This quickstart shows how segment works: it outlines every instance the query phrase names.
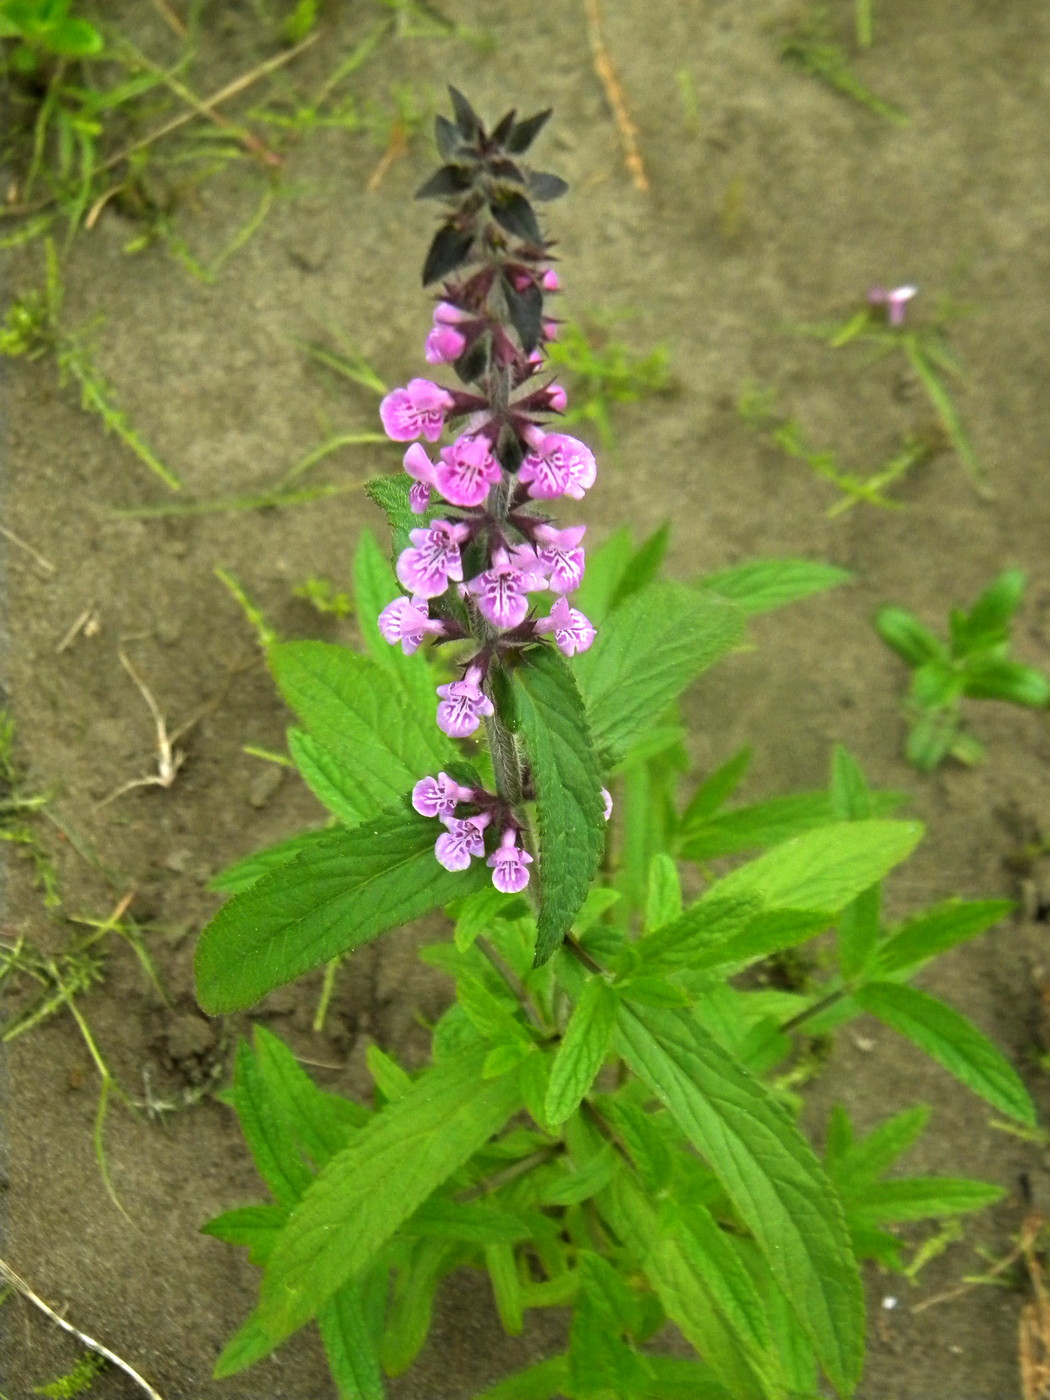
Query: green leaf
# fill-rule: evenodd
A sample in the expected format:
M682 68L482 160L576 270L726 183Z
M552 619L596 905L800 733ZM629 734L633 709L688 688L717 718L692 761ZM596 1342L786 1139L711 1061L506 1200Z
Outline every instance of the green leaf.
M597 1109L615 1131L620 1142L626 1149L643 1184L651 1197L664 1190L672 1176L673 1162L670 1149L653 1115L623 1096L602 1095L596 1102Z
M484 1247L486 1265L492 1285L494 1298L504 1331L509 1335L520 1335L523 1329L523 1313L522 1288L512 1245L505 1243L491 1243Z
M351 827L356 826L373 814L375 807L374 802L354 779L350 764L345 757L337 757L312 735L293 726L287 730L287 740L289 753L301 777L315 797L342 823Z
M872 1183L856 1199L847 1202L847 1212L851 1225L870 1226L894 1221L919 1220L980 1210L1002 1199L1006 1193L1002 1187L989 1183L963 1178L933 1177L907 1177L902 1179Z
M354 1280L343 1284L319 1310L317 1320L329 1367L338 1390L339 1400L385 1400L386 1393L372 1340L364 1317L359 1286Z
M532 1231L520 1216L483 1201L470 1201L464 1202L433 1196L421 1206L403 1226L404 1234L432 1237L478 1245L519 1242L530 1237Z
M910 1040L981 1097L1009 1116L1033 1127L1038 1119L1027 1091L1015 1071L999 1050L968 1020L952 1008L915 988L890 982L872 982L855 990L854 999L861 1007Z
M966 614L954 609L951 621L951 634L955 654L961 656L984 650L1008 641L1010 621L1022 602L1026 583L1026 574L1018 569L1009 569L1002 572Z
M581 586L574 596L574 605L579 607L596 627L601 627L613 607L612 600L629 565L633 551L632 535L626 526L622 526L597 547L588 549L586 569Z
M695 825L707 822L721 807L737 788L745 775L753 754L750 746L745 746L717 769L698 787L682 815L681 824L683 831Z
M382 1367L390 1376L397 1376L409 1368L424 1344L431 1325L435 1297L442 1275L450 1271L462 1257L462 1251L445 1240L427 1239L414 1242L401 1269L396 1290L388 1311L381 1346Z
M475 1048L445 1059L422 1074L402 1098L378 1112L342 1153L332 1159L296 1208L269 1263L262 1287L259 1321L273 1342L278 1342L308 1321L345 1281L363 1272L403 1222L503 1126L520 1105L513 1077L481 1081L485 1050Z
M273 1100L258 1062L247 1043L241 1040L237 1047L234 1078L231 1100L258 1171L280 1206L292 1206L298 1201L313 1179L312 1174L300 1156L291 1130L280 1108Z
M474 1400L551 1400L552 1396L567 1389L569 1381L569 1358L565 1353L531 1366L510 1376L476 1396Z
M288 1208L276 1205L259 1204L230 1210L206 1222L201 1228L201 1232L230 1244L248 1248L250 1262L258 1266L265 1264L288 1218Z
M488 874L480 863L464 873L447 872L433 857L434 823L401 808L387 812L355 829L336 829L232 898L202 931L196 954L197 999L208 1014L220 1014L250 1006L267 992L394 927L399 926L480 887Z
M778 797L718 814L682 826L679 837L679 853L682 858L702 862L721 856L768 847L827 824L836 819L828 792L819 791ZM884 816L895 810L903 800L903 795L891 792L872 793L873 816Z
M700 958L714 948L720 948L733 938L744 932L764 907L761 897L756 893L744 893L738 896L720 897L704 896L676 919L653 933L649 933L634 947L640 969L646 972L672 972L681 968L692 968Z
M410 704L432 723L435 701L435 678L422 650L406 657L400 646L391 646L380 634L377 621L380 612L402 592L390 563L371 531L362 529L353 560L354 596L357 621L362 639L372 660L392 677L404 692ZM419 523L416 516L414 526Z
M863 1296L840 1203L811 1149L782 1109L763 1086L740 1068L685 1012L620 1007L616 1046L631 1068L665 1106L719 1181L757 1242L775 1279L784 1291L832 1383L850 1392L859 1378L863 1357Z
M303 722L312 737L347 767L343 786L360 795L359 804L371 803L370 815L401 797L425 773L436 770L455 756L449 742L430 717L408 702L403 692L380 667L344 647L310 640L274 644L267 653L279 690Z
M409 501L409 492L413 482L404 472L393 475L386 475L370 479L365 485L365 493L386 515L392 534L392 552L395 557L408 547L410 531L426 524L430 516L430 511L420 514L413 513Z
M545 1104L546 1120L555 1128L573 1114L589 1090L609 1051L617 1012L617 997L602 976L594 975L588 981L572 1013L554 1057L547 1089Z
M902 924L878 949L873 960L872 973L875 978L887 978L916 967L963 941L981 934L1007 916L1015 906L1011 900L969 901L951 899L927 910Z
M709 888L703 900L731 898L741 895L756 895L766 909L837 913L852 899L880 879L914 849L923 834L922 823L912 821L872 820L831 824L792 839L728 874Z
M576 659L576 676L589 713L595 747L612 763L622 758L645 731L660 719L665 709L702 671L740 642L743 634L743 612L733 604L715 595L706 595L681 584L665 581L648 585L612 613L603 624L591 649Z
M535 963L538 967L550 958L563 939L584 902L604 846L605 827L600 773L591 743L582 701L567 663L551 648L538 648L528 653L527 663L514 673L516 710L529 757L537 799L540 848L540 905Z
M632 555L617 584L610 603L610 612L656 578L665 557L670 537L670 524L666 522L652 533Z
M542 1205L573 1205L589 1199L605 1188L614 1173L616 1162L612 1148L606 1143L582 1166L566 1163L563 1158L556 1167L551 1169L546 1181L539 1185L538 1199ZM537 1172L537 1182L542 1181Z
M748 615L759 614L805 598L848 581L852 575L847 571L822 562L799 559L758 560L702 577L696 581L696 586L732 600Z
M829 1128L827 1159L829 1173L843 1195L863 1195L871 1185L911 1147L923 1131L931 1111L928 1105L919 1105L893 1116L879 1125L864 1137L855 1142L846 1109L836 1105Z
M322 1091L300 1065L287 1045L262 1025L253 1027L256 1060L271 1102L283 1116L298 1143L319 1169L346 1145L352 1132L368 1120L368 1109L340 1096Z
M889 646L911 666L916 667L932 661L944 662L948 660L946 649L940 639L907 610L893 606L885 606L878 611L875 618L875 627L885 643Z
M1044 708L1050 701L1050 682L1043 673L1020 663L988 655L979 655L969 659L964 670L964 693L971 698L984 698L1002 701L1033 708Z
M647 897L645 915L645 928L647 932L658 929L676 919L682 913L682 892L676 864L666 853L659 852L651 858L649 867Z
M209 879L208 888L223 893L236 894L248 889L262 876L290 862L302 851L308 851L316 845L325 841L331 835L331 828L325 828L303 832L259 851L227 867Z

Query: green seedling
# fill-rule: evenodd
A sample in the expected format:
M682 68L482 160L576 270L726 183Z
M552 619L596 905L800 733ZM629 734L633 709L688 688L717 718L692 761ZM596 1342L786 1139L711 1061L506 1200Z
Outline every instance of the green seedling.
M874 287L868 293L868 304L857 311L845 323L803 323L790 326L792 333L818 338L837 350L856 341L871 344L873 361L890 354L901 354L925 392L941 428L953 446L979 495L991 500L992 493L985 469L972 445L947 386L945 375L960 377L962 372L945 339L944 329L948 316L960 314L958 308L944 301L933 322L916 326L906 324L906 312L918 290L915 286L902 286L892 289Z
M70 14L71 0L0 0L0 41L14 41L10 56L11 65L16 72L26 74L35 73L46 60L93 57L103 52L104 42L101 33L90 22Z
M1050 701L1050 680L1040 671L1009 659L1011 619L1022 602L1026 579L1022 570L1010 569L1003 572L967 611L952 608L947 645L908 610L894 606L883 607L874 618L880 637L915 671L906 710L912 725L906 743L906 758L921 771L931 771L949 756L973 766L984 758L984 748L966 729L961 707L964 699L993 699L1033 708L1045 708Z
M586 422L594 424L605 444L610 447L614 439L612 412L616 405L636 402L647 397L673 393L675 386L669 367L669 351L662 345L647 353L639 353L613 333L615 322L627 319L631 313L607 313L590 313L579 321L568 321L560 327L558 337L548 346L548 359L552 368L567 376L575 400L562 419L566 424Z
M350 616L353 612L353 603L349 594L337 590L330 579L313 576L309 576L302 584L293 587L293 596L306 600L322 615L329 614L341 618Z
M881 117L901 127L911 124L908 115L898 107L875 94L860 81L851 68L849 56L835 37L825 5L814 5L799 24L782 39L781 56L784 61L819 79L827 85ZM858 43L863 47L870 45L871 21L870 3L858 0L855 15Z
M776 390L747 384L742 392L737 407L742 420L792 458L803 461L814 474L829 481L842 493L841 499L831 505L826 512L827 518L835 518L862 501L884 509L902 509L902 504L884 493L916 466L929 459L936 449L929 441L910 436L883 465L868 477L863 478L843 470L834 454L808 445L799 420L780 416L776 410Z
M69 1400L90 1390L94 1382L107 1365L106 1359L98 1353L86 1352L69 1371L48 1383L33 1387L33 1394L47 1397L47 1400Z

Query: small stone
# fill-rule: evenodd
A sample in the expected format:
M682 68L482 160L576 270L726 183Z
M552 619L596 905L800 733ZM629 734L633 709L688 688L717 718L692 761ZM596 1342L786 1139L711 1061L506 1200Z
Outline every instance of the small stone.
M280 788L284 778L284 768L276 764L267 764L253 779L249 787L248 796L248 803L257 810L264 808Z

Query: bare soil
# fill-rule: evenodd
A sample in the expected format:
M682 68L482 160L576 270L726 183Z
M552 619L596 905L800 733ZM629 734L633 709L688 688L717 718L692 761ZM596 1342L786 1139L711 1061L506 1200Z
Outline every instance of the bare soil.
M595 543L625 519L641 534L672 518L671 573L684 578L760 555L824 558L853 570L852 584L754 625L755 650L733 657L695 687L687 703L697 778L749 741L756 751L747 797L823 786L834 742L846 743L878 786L908 789L929 836L890 886L894 916L950 896L1022 895L1011 858L1033 833L1050 831L1047 715L987 704L972 709L988 762L920 777L902 761L904 672L869 625L876 605L895 600L937 627L1009 563L1030 573L1015 653L1050 668L1050 578L1047 574L1050 298L1050 11L1042 0L875 0L875 46L854 64L862 80L912 117L900 129L780 62L778 33L801 12L786 0L606 0L605 37L637 123L651 191L633 187L592 57L582 3L443 0L446 13L493 36L489 53L455 42L392 41L359 73L357 92L383 100L398 80L433 96L452 80L487 114L556 108L537 158L573 184L552 214L569 311L632 310L626 332L640 349L669 346L677 394L626 408L582 513ZM213 569L234 571L283 635L352 640L354 624L321 617L291 589L313 573L345 586L355 537L383 522L359 491L288 509L134 520L118 509L174 499L57 381L52 359L6 365L6 525L56 565L50 575L17 546L6 549L5 683L29 786L54 793L51 810L85 850L40 824L60 871L63 908L49 914L26 862L10 863L3 932L57 953L78 917L105 918L127 891L167 997L161 999L125 940L108 936L104 980L78 1003L106 1062L130 1095L170 1099L227 1070L230 1042L258 1019L289 1040L326 1086L367 1095L364 1049L372 1039L418 1064L449 985L414 958L435 923L387 937L343 968L323 1035L310 1030L321 979L309 976L224 1027L195 1009L192 974L194 936L220 903L205 883L224 864L322 818L303 785L243 749L281 749L288 717L257 655L251 631ZM282 199L213 285L198 283L160 248L125 255L137 227L112 206L74 243L65 268L68 325L106 318L94 334L99 362L136 427L200 501L265 489L328 432L376 427L375 398L319 373L297 343L340 328L391 384L420 373L429 306L417 279L433 209L410 198L433 159L421 140L367 192L380 153L363 139L321 129L290 150ZM157 1122L112 1103L103 1130L109 1170L126 1215L108 1198L91 1146L99 1080L73 1017L62 1011L9 1045L4 1073L3 1257L74 1323L130 1360L168 1400L325 1400L335 1393L312 1331L231 1383L209 1379L218 1350L253 1305L257 1275L239 1252L197 1233L205 1219L260 1192L231 1111L211 1097ZM1011 1400L1020 1395L1016 1337L1024 1290L981 1286L917 1315L911 1308L1008 1251L1029 1203L1050 1211L1047 1152L991 1126L987 1107L888 1032L865 1022L849 1027L808 1096L807 1123L819 1138L831 1102L843 1100L862 1127L920 1100L936 1108L910 1169L971 1174L1004 1184L1010 1195L920 1273L919 1284L871 1274L872 1328L863 1400ZM996 491L981 501L950 451L912 473L897 492L905 510L824 516L834 492L743 426L734 405L746 380L778 385L783 406L854 469L873 470L929 412L919 387L893 363L783 334L785 322L846 318L871 284L919 283L914 315L930 317L942 293L971 306L950 337L966 373L955 398ZM1047 925L1036 919L1050 861L1027 869L1028 909L932 968L922 983L966 1012L1008 1052L1047 1114ZM446 1292L419 1367L389 1385L394 1400L459 1400L559 1344L564 1319L549 1316L504 1339L482 1276L461 1275ZM69 1367L78 1349L17 1297L0 1307L0 1391L16 1400ZM188 759L171 788L142 787L99 809L118 785L155 769L153 720L117 657L121 641L173 727L214 701L185 739ZM258 188L224 174L179 211L179 228L194 247L214 254L246 219ZM217 46L208 91L265 56L250 5L212 5ZM330 35L298 62L295 81L316 85L372 17L333 4ZM306 479L352 483L398 464L393 451L348 448ZM162 59L173 38L152 6L127 15L139 44ZM39 244L8 257L7 299L41 282ZM114 1370L93 1386L101 1400L141 1394ZM99 627L56 652L71 623L90 605ZM679 97L683 72L696 95L695 119ZM847 34L851 6L836 0L833 18Z

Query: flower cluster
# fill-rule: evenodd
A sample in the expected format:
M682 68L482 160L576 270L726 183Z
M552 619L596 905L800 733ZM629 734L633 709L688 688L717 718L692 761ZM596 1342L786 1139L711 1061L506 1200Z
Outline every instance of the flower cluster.
M494 671L548 638L568 657L589 648L596 629L568 600L584 576L583 525L560 527L546 511L547 503L563 496L579 501L596 480L596 460L584 442L557 430L556 417L567 407L564 389L544 375L546 344L557 335L558 322L544 312L544 297L561 289L529 199L554 198L566 188L557 177L531 172L518 161L547 118L545 113L518 123L510 113L489 135L465 100L453 91L456 122L438 117L438 146L448 163L420 189L420 196L447 199L453 207L430 248L423 282L443 281L424 351L428 364L451 366L466 388L448 388L420 377L386 395L379 408L384 430L393 441L409 443L402 462L410 481L408 504L420 521L397 560L396 575L405 592L381 611L378 624L385 639L411 654L429 634L437 641L472 641L459 678L438 688L437 725L452 738L469 738L484 721L499 725L491 693ZM516 893L528 883L531 857L522 845L524 825L516 810L528 793L519 782L494 797L464 792L445 774L418 783L413 799L419 812L441 819L449 830L437 840L436 856L448 869L464 869L485 851L485 829L501 833L488 859L497 888ZM457 433L449 444L430 452L422 443L438 444L447 428ZM533 595L554 595L546 614L536 607ZM454 815L459 802L480 808L467 816Z

